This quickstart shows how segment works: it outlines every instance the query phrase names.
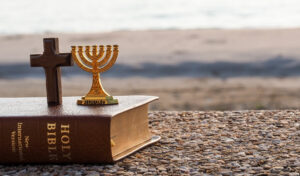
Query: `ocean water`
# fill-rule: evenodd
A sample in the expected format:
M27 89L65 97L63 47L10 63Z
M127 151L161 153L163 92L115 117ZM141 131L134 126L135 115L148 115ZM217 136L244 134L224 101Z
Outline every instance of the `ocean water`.
M0 34L14 34L56 32L96 32L126 30L178 29L218 28L231 28L235 29L246 28L289 28L300 27L300 0L86 0L82 1L70 0L1 0L0 13Z

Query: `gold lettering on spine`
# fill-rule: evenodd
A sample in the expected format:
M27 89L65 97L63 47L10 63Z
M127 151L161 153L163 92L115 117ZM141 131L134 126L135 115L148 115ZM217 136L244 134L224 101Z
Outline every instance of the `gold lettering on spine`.
M56 146L52 146L50 147L49 145L48 149L49 153L51 151L56 151L57 149L57 147Z
M61 138L62 145L63 144L69 144L70 142L69 136L65 135L64 134Z
M47 135L48 151L48 156L50 161L54 161L58 160L58 157L56 143L56 123L47 123Z
M55 130L56 128L56 123L47 123L47 128L50 132L50 130Z
M62 144L61 149L63 154L63 158L65 158L69 160L71 160L71 153L70 136L70 125L68 124L61 124L61 142Z
M70 124L61 124L60 127L60 131L57 131L57 125L59 129L59 127L60 126L55 123L47 123L47 136L48 152L48 156L50 161L54 161L59 160L59 157L62 157L64 159L71 160L71 147L70 128ZM61 149L61 154L59 154L59 153Z
M63 154L64 153L70 150L71 148L71 146L70 145L64 146L63 144L62 149Z
M56 154L49 154L49 160L52 161L58 160L58 155Z
M54 137L52 138L48 137L48 145L53 145L51 144L55 145L56 143L56 138Z
M30 136L25 136L25 142L24 140L25 144L25 148L28 149L29 149L30 144L29 146L30 140Z
M70 128L69 124L65 125L62 124L61 127L61 132L62 134L65 133L69 134L70 132Z
M14 153L16 153L16 131L12 131L11 134L11 151Z
M22 127L23 123L22 122L18 122L17 125L17 140L18 146L19 160L22 161L24 160L23 151L22 136Z
M68 158L66 159L71 160L71 153L70 152L66 154L63 154L63 158Z
M25 123L23 122L16 122L15 127L10 133L10 148L12 153L14 153L14 156L18 158L20 162L26 160L26 157L23 156L28 152L30 145L30 136L26 135L26 130L24 130L24 127Z

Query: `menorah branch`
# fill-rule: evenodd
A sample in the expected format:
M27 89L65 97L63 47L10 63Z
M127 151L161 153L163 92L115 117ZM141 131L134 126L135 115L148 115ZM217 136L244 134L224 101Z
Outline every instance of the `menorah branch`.
M87 59L83 54L83 48L84 47L80 46L78 48L78 53L83 63L88 66L92 66L92 62Z
M94 56L90 54L90 46L86 46L85 48L85 52L86 56L92 60L93 60ZM81 46L81 50L82 52L82 48ZM80 51L80 50L79 49L79 51Z
M106 54L103 60L102 60L98 62L97 63L97 67L99 67L105 65L107 63L111 56L112 50L111 49L111 45L107 45L106 48L107 46L106 50Z
M81 61L81 60L78 59L76 52L76 46L72 46L72 56L77 65L82 69L88 72L92 72L93 70L92 69L85 66Z
M119 45L114 45L113 55L111 59L108 64L103 67L104 68L99 68L98 71L100 72L104 72L111 68L114 64L118 56L118 51L119 53L118 46Z
M99 47L99 54L95 56L96 61L97 60L101 59L104 55L104 47L105 46L101 45Z

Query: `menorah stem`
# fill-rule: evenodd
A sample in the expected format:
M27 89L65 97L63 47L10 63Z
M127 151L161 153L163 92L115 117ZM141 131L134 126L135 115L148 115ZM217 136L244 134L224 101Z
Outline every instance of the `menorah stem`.
M90 97L104 97L111 96L103 89L100 79L100 73L93 73L93 79L92 86L90 90L86 96L87 98Z

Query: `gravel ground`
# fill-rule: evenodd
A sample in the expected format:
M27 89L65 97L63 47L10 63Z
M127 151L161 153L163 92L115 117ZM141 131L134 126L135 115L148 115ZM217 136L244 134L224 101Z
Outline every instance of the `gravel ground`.
M154 134L158 134L162 137L161 141L134 154L113 165L36 165L10 166L0 166L0 175L87 175L91 176L104 175L284 175L299 176L300 170L300 111L236 111L218 112L214 111L204 112L151 112L149 116L151 129Z

